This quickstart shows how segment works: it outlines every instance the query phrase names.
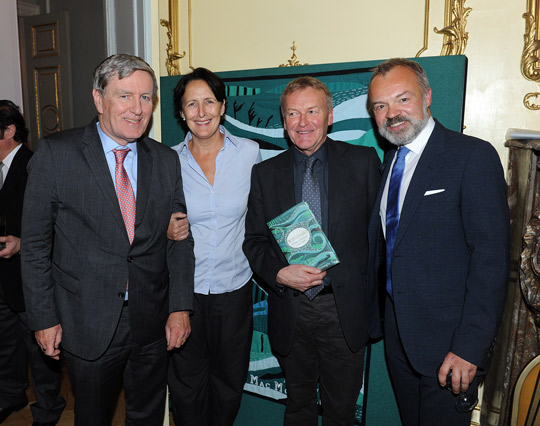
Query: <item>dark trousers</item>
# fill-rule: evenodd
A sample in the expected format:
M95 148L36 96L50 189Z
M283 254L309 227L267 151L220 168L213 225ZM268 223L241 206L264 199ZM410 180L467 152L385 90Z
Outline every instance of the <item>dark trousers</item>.
M45 356L35 340L34 333L28 329L26 313L16 313L6 304L1 285L0 287L0 407L7 407L26 400L26 395L25 391L28 385L28 361L30 366L32 381L36 402L31 405L33 419L37 422L52 422L59 419L65 406L65 400L60 396L61 380L61 366L60 362Z
M75 426L89 426L110 425L119 393L123 385L126 401L126 425L151 426L162 426L165 410L167 360L166 341L164 337L155 342L142 346L133 341L130 336L129 308L125 306L122 312L116 332L108 349L99 359L92 361L84 360L65 351L64 354L75 397Z
M186 343L179 349L173 351L170 360L168 378L171 406L176 426L232 426L241 402L243 387L247 376L253 327L252 318L253 313L252 284L250 280L245 286L233 292L211 295L195 294L193 312L191 319L191 334Z
M355 405L363 382L364 349L353 353L347 345L340 325L333 295L318 295L312 302L301 294L301 303L291 352L286 356L277 356L285 375L287 394L284 426L318 426L317 399L317 382L319 386L323 417L323 425L350 426L354 424Z
M459 413L455 408L455 404L458 397L448 390L440 386L435 371L432 377L424 376L415 371L408 360L399 336L393 302L387 297L385 308L385 346L387 361L398 404L403 426L470 426L471 413ZM479 381L475 380L470 389L476 391Z

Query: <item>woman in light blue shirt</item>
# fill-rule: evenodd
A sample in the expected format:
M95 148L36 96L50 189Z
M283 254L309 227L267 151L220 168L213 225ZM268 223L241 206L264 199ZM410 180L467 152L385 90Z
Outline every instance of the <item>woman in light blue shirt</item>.
M261 160L257 142L231 135L221 124L226 108L225 85L219 77L207 69L198 68L180 80L174 91L175 112L189 130L184 142L174 147L180 158L184 191L188 212L188 218L195 243L195 293L190 336L181 348L173 351L170 361L168 379L173 414L176 425L232 425L237 414L248 369L252 332L252 273L242 249L252 166Z

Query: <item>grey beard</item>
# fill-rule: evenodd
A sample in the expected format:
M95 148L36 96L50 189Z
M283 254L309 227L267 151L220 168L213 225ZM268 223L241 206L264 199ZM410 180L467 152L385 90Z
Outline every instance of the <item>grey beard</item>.
M391 143L397 146L402 146L411 143L421 132L425 128L430 117L424 104L423 113L423 118L419 119L410 118L405 116L396 116L385 121L382 126L379 127L379 133ZM411 125L409 129L399 132L393 132L387 129L389 126L397 122L401 122L402 121L408 121Z

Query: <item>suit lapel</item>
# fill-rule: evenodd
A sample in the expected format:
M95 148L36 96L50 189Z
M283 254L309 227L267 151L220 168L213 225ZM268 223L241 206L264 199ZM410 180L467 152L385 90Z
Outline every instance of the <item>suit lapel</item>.
M137 178L136 216L135 225L135 233L137 228L141 223L144 216L148 200L152 178L153 165L152 156L146 143L142 138L137 143L137 153L138 157L137 170L138 177Z
M386 181L388 178L390 170L390 166L397 150L391 150L386 153L382 165L379 167L382 172L381 180L375 200L373 210L370 217L368 234L370 240L376 242L382 234L381 219L379 212L380 212L380 206Z
M294 186L294 155L293 151L294 147L290 147L284 154L281 154L281 160L277 166L274 182L275 182L275 189L277 196L280 209L283 212L290 208L296 204Z
M24 144L21 147L15 155L11 164L3 185L0 191L2 193L8 193L13 189L17 190L18 189L21 177L25 172L25 159L31 154Z
M124 231L126 238L128 237L114 186L101 141L96 128L96 123L93 122L85 128L82 140L82 153L86 160L98 185L99 189L102 193L108 206L111 210L111 214L115 219L117 223Z
M343 203L343 191L347 189L347 182L349 178L350 167L355 165L347 164L347 158L341 151L341 145L334 143L329 137L326 142L328 145L328 203L328 237L331 241L338 225Z
M438 171L444 162L440 160L440 154L444 151L443 146L444 135L441 126L437 123L435 128L430 137L415 170L408 189L404 202L400 216L398 231L395 244L395 248L397 248L401 239L405 233L418 206L424 196L425 192L430 186L432 181L437 175Z
M375 202L375 207L376 205L379 210L381 202L384 189L387 180L391 169L391 165L397 151L394 149L387 152L384 159L382 166L382 173L381 180ZM377 212L377 216L380 220L378 213Z

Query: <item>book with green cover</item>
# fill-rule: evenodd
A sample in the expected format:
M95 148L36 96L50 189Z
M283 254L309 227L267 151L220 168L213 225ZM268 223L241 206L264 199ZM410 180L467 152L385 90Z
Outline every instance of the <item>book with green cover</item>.
M325 270L339 263L337 255L324 232L306 202L301 202L270 221L267 224L285 256L289 264L302 264L316 267L322 270Z

